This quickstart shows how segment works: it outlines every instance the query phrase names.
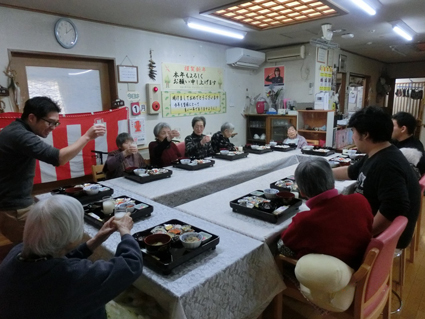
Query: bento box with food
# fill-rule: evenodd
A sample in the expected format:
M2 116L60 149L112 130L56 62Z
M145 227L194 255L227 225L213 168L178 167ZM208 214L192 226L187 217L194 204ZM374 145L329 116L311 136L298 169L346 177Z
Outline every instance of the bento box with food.
M296 196L292 193L287 191L279 192L277 189L275 193L269 189L264 190L257 190L234 200L230 202L233 212L239 213L248 216L266 221L272 223L278 223L290 218L296 214L300 205L302 204L302 200L294 197Z
M99 201L84 205L84 218L86 222L98 228L101 228L105 222L112 218L121 218L123 214L129 213L133 220L133 221L137 221L143 218L149 217L153 211L153 206L135 199L125 196L121 196L117 197L106 197Z
M138 169L133 169L124 171L124 177L126 178L142 184L162 179L170 177L172 174L172 170L164 168L156 168L148 169L140 168Z
M202 229L177 219L173 219L136 233L133 236L139 244L146 266L158 272L166 275L171 273L173 269L194 258L201 258L202 256L196 257L208 250L215 249L220 240L219 236L213 234L207 230Z
M106 187L100 184L96 183L87 183L71 186L66 186L51 190L51 194L54 195L61 194L71 196L75 198L79 201L84 205L101 199L106 196L111 196L113 193L113 189L109 187Z

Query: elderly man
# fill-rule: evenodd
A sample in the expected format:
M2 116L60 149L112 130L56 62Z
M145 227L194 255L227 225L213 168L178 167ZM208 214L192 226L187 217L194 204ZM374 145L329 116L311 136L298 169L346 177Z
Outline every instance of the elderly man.
M393 130L393 125L390 115L386 114L381 108L371 106L356 112L350 119L348 125L353 130L353 140L359 152L367 153L363 159L352 165L332 169L336 180L357 180L356 192L364 195L371 205L374 216L373 229L373 234L377 235L386 229L397 216L402 215L408 217L408 224L398 242L398 248L404 248L409 245L414 231L419 212L421 196L418 181L414 171L404 156L395 146L390 143Z
M118 220L112 218L108 220L94 237L80 245L83 236L84 212L82 205L74 198L64 195L56 195L34 204L28 215L27 222L25 226L23 243L14 247L0 266L0 319L29 318L95 319L106 319L105 304L114 298L136 280L142 272L143 264L139 245L131 235L133 222L129 214ZM86 258L116 230L121 234L121 241L118 245L114 257L108 261L102 260L92 262Z
M229 122L225 122L221 127L220 131L217 132L212 135L211 142L212 147L215 153L217 153L222 149L230 150L234 150L235 148L234 144L230 142L229 138L234 136L237 133L233 133L234 129L234 125L233 124Z
M401 149L412 148L420 151L411 154L417 154L415 159L410 162L416 162L415 165L418 169L422 176L425 172L425 162L424 149L423 145L420 140L414 137L414 133L416 129L417 123L416 119L412 114L405 112L398 112L392 116L393 128L392 137L394 145Z
M308 198L306 204L311 210L301 212L294 216L290 225L282 234L283 246L279 250L285 255L298 259L305 255L312 253L329 255L340 259L354 269L360 266L363 256L372 236L372 227L373 217L370 206L365 198L361 194L339 195L334 186L334 180L331 167L324 158L314 158L299 164L295 172L295 178L301 195Z
M63 165L77 155L89 141L105 134L105 127L101 125L94 125L74 143L62 149L55 148L42 141L39 137L46 138L59 124L59 106L48 97L33 97L26 102L21 118L4 128L0 133L0 232L12 242L21 242L26 214L33 203L31 195L35 173L36 159L56 166Z

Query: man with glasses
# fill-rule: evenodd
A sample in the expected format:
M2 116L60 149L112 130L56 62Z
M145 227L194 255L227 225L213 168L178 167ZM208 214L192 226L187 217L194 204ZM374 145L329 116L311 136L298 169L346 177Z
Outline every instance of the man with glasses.
M59 124L59 114L61 110L57 104L47 97L35 97L28 100L25 104L24 110L21 117L0 131L0 232L14 243L22 242L22 237L26 215L33 203L33 199L31 195L35 173L36 159L57 166L65 164L79 153L89 141L105 134L105 127L98 125L92 127L74 143L62 149L58 149L44 142L39 137L46 138Z

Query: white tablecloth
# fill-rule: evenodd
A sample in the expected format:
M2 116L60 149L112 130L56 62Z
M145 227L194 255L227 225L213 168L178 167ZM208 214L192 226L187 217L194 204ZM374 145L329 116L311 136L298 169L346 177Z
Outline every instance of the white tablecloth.
M154 202L130 192L116 188L113 196L119 196L123 195L132 197L154 206L152 216L136 223L132 231L134 233L165 222L171 219L178 219L219 236L220 241L215 250L208 251L174 269L171 275L162 275L145 267L142 276L133 284L140 290L154 297L162 307L170 313L170 318L181 319L210 319L224 318L228 319L255 318L261 313L276 294L282 291L285 287L270 250L264 243L179 211ZM119 234L114 233L100 248L100 258L110 258L113 254L120 239ZM94 236L98 230L89 225L85 225L85 232L90 236Z
M235 231L258 240L271 244L277 240L280 234L290 223L293 218L289 218L277 224L275 224L233 212L229 202L248 194L255 190L262 190L270 187L270 184L278 180L294 174L297 165L292 165L287 167L224 190L179 206L176 208L182 211ZM336 182L336 187L341 194L354 181L345 181L343 182ZM308 210L307 206L304 203L299 210Z
M190 171L178 168L166 167L174 171L170 178L159 180L144 184L138 183L123 177L101 182L107 186L113 188L117 187L131 191L141 196L152 199L167 206L174 207L221 190L288 166L298 163L297 154L302 154L299 150L287 152L272 152L260 155L256 154L249 154L247 158L230 161L221 159L214 159L216 164L212 167L194 171Z

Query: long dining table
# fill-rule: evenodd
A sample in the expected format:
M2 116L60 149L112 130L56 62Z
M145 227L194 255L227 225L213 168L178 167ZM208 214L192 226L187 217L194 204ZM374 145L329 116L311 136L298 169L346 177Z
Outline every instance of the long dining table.
M149 183L141 184L123 177L112 179L101 183L112 188L118 187L132 192L168 206L173 207L189 202L196 199L252 179L265 174L272 172L299 162L297 156L302 153L298 150L286 152L272 152L264 154L249 154L248 157L231 161L217 158L212 158L215 162L214 166L204 169L191 171L172 167L165 167L172 170L172 174L170 178L159 180Z
M151 216L135 223L132 230L133 234L166 222L172 219L178 219L188 224L202 229L220 237L220 241L214 250L206 251L172 270L171 274L165 275L144 266L143 273L133 285L141 291L153 297L164 310L166 314L160 319L214 319L218 318L235 319L253 319L259 316L275 296L285 288L283 281L275 263L274 258L268 247L262 242L193 216L142 197L126 190L116 189L113 196L127 196L137 199L153 206L154 210ZM120 240L119 234L115 233L98 249L97 258L107 259L112 257ZM92 238L98 231L95 227L85 224L85 234Z
M172 219L178 219L219 236L220 241L215 250L207 251L174 269L170 275L164 275L146 267L134 286L154 298L167 314L164 318L179 319L203 318L253 319L258 317L276 295L283 290L285 286L275 263L273 255L273 247L281 231L289 225L291 218L275 224L270 223L232 212L229 202L254 190L268 188L272 182L293 174L299 162L306 160L307 156L297 150L288 152L273 152L259 155L250 153L247 158L231 161L216 159L213 167L195 171L189 171L170 167L173 171L173 177L144 184L140 184L124 178L111 179L100 183L114 189L114 197L127 196L152 205L154 210L151 216L135 223L132 233L147 229ZM112 257L120 240L118 233L112 235L98 250L95 257L105 259ZM343 193L347 193L352 181L336 182L336 188ZM98 229L85 223L85 234L90 237L94 236ZM303 204L299 210L308 209Z

